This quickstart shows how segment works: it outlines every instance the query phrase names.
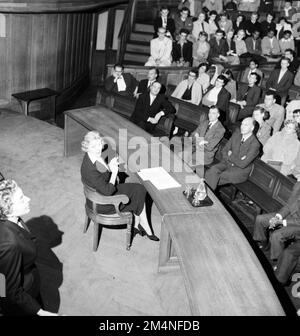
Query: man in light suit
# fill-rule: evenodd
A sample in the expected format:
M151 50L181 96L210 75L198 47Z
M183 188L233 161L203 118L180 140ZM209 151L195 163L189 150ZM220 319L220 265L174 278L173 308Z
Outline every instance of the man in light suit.
M132 96L138 82L137 81L130 73L124 73L124 69L123 65L119 64L114 64L113 74L107 78L105 81L105 87L106 91L110 93L111 92L126 96Z
M145 64L145 66L171 66L172 60L172 55L171 57L172 49L172 41L170 38L166 37L166 28L160 27L158 30L158 36L160 37L151 40L150 45L150 51L151 55L148 60Z
M253 118L247 118L242 121L241 127L233 134L224 147L222 151L222 158L221 162L212 166L205 174L206 183L212 188L210 189L215 190L218 185L223 185L229 183L241 183L247 180L251 170L253 161L259 154L260 148L260 144L253 133L255 122Z
M209 109L208 120L201 121L198 126L191 135L192 139L192 144L185 146L183 151L178 154L187 164L194 167L196 166L197 172L203 176L203 166L209 165L213 162L214 158L219 146L219 144L223 137L225 132L225 129L219 120L220 113L217 107L213 106ZM197 163L198 159L203 159L203 162L198 162Z
M271 89L275 91L280 96L281 100L281 105L284 106L286 99L288 95L288 91L292 85L294 77L292 73L288 70L288 68L290 64L290 59L283 57L281 60L281 69L275 69L270 75L266 83L266 88L267 90Z
M140 95L136 103L135 109L131 117L131 121L148 132L153 133L157 124L162 116L175 114L175 109L171 103L167 100L165 94L159 94L162 85L158 82L154 82L150 88L150 92L145 93Z

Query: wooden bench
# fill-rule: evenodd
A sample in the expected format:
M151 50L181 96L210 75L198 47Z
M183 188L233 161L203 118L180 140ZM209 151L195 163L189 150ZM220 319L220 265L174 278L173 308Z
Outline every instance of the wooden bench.
M51 116L55 123L56 117L56 98L59 94L58 92L48 88L41 88L43 89L39 89L12 94L13 97L17 99L21 106L22 110L23 113L27 116L29 112L29 106L32 101L37 101L43 99L50 99L50 101L52 106L51 111Z

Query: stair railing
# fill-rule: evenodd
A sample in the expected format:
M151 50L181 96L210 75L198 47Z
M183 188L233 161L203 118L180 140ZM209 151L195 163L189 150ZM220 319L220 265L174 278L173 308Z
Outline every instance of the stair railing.
M129 0L129 2L127 8L125 12L123 21L120 30L118 37L118 45L117 58L118 62L122 63L123 62L126 49L126 45L131 33L133 26L135 17L137 0Z

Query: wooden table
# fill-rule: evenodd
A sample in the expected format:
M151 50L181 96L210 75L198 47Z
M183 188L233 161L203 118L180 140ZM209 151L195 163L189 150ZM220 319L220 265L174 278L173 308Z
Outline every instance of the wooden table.
M28 91L17 93L12 94L13 97L17 99L21 106L23 113L27 116L29 112L29 104L33 101L35 101L47 98L50 99L52 108L51 109L52 118L55 122L56 118L56 97L59 93L58 92L48 88L41 88L43 89L39 89Z
M141 181L151 196L162 217L159 258L158 266L160 271L167 271L180 266L185 282L192 314L199 315L285 315L273 288L253 250L236 223L211 190L207 191L214 203L211 207L193 208L184 197L182 193L187 183L193 186L198 185L199 179L185 163L166 146L158 141L154 141L149 134L119 115L105 108L97 106L65 112L65 156L79 153L81 140L88 130L97 130L103 136L110 136L105 140L111 144L115 143L117 150L131 172L136 172L140 168L149 168L149 161L139 165L129 157L127 151L134 150L138 136L143 138L143 142L140 148L143 153L148 152L146 156L165 168L181 185L182 187L159 191L148 181ZM168 155L172 157L172 163L171 167L161 158ZM126 134L120 133L120 127L127 130Z

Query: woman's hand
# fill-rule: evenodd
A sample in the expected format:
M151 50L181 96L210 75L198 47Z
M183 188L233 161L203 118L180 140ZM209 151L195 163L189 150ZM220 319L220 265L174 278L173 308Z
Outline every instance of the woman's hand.
M116 173L118 172L119 162L118 157L114 157L109 163L108 165L112 173Z

